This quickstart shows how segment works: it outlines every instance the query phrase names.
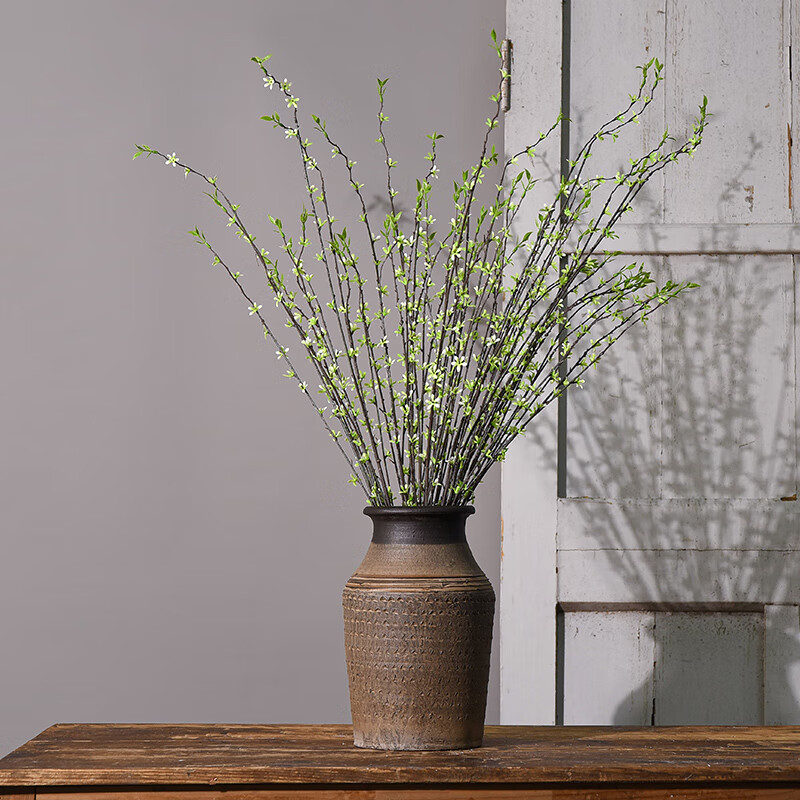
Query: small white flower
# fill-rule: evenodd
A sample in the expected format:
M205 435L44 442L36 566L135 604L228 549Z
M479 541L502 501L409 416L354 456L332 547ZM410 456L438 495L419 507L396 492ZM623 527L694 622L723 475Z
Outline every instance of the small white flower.
M251 316L257 313L262 307L262 305L256 304L250 307L249 308L249 315Z
M431 173L433 177L438 177L439 170L438 166L435 165L431 167Z
M169 155L165 161L166 166L167 165L171 165L170 164L174 166L177 164L178 158L178 157L174 151L170 156Z
M264 88L268 88L271 90L273 89L275 82L274 78L270 76L266 76L263 78L265 86Z

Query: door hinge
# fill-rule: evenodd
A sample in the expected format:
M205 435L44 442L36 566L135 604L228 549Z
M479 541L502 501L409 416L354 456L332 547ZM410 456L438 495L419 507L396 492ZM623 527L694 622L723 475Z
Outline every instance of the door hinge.
M513 49L513 45L510 39L504 39L501 43L501 67L503 77L501 83L501 111L508 112L511 107L511 76Z

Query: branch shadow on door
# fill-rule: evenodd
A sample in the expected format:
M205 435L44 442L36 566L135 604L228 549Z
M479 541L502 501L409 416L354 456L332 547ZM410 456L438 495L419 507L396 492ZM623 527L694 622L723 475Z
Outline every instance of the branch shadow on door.
M558 552L560 619L559 721L569 724L800 724L800 528L796 500L796 461L793 256L718 253L709 255L659 257L653 271L660 279L693 280L702 286L671 304L643 330L630 334L587 379L585 389L569 391L566 446L558 458L550 451L553 466L567 467L567 496L559 501Z

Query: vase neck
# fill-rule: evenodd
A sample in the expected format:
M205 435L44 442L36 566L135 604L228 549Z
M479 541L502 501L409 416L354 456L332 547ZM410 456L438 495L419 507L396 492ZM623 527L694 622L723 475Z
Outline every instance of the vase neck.
M378 544L448 544L466 541L465 528L466 518L475 511L470 505L458 507L367 507L363 512L373 520L373 531L372 542Z

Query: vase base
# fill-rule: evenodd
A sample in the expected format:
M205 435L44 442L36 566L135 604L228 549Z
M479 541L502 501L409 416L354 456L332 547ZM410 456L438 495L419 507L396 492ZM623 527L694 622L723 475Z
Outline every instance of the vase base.
M423 740L413 741L406 740L400 741L390 737L377 739L370 737L364 737L354 734L354 746L361 749L366 749L392 751L445 751L475 749L482 746L482 740L461 742L432 742Z

